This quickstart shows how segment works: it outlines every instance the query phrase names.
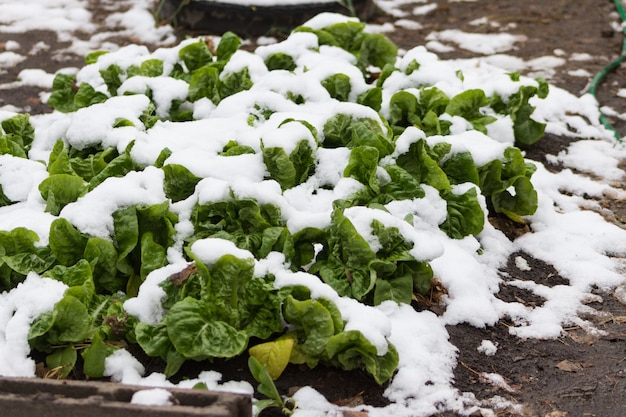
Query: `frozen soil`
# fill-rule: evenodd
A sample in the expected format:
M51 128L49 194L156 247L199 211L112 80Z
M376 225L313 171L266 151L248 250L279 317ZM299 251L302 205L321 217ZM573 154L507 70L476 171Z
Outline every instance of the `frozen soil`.
M458 349L458 365L455 372L455 385L460 391L472 393L481 401L499 396L518 406L498 409L497 416L540 416L544 417L583 416L622 417L626 408L626 307L612 294L600 293L589 302L590 309L585 318L594 324L596 330L569 328L556 340L523 340L509 334L509 323L503 320L491 327L477 328L463 324L448 327L451 341ZM506 53L528 60L556 54L565 57L564 64L555 68L548 81L577 95L585 89L590 77L573 75L572 71L583 69L594 75L620 52L622 36L610 26L618 21L612 1L582 0L575 2L560 0L548 2L541 0L485 0L473 2L438 0L436 9L425 16L407 17L421 23L421 30L398 29L386 34L403 49L423 44L429 32L456 29L467 32L486 33L503 31L526 35L526 41L516 43L516 49ZM376 385L367 374L359 372L341 372L321 366L309 372L292 365L277 382L278 389L285 394L305 385L311 385L331 401L344 405L368 404L381 407L387 401L382 395L385 387ZM32 53L24 62L0 72L0 84L13 83L23 68L41 68L51 73L63 67L83 66L83 58L63 50L69 45L57 40L54 32L35 31L22 34L0 34L0 53L4 50L8 40L18 41L24 50L34 48L40 40L51 48ZM501 273L503 280L498 297L506 301L516 301L531 306L543 304L543 298L507 283L514 279L529 280L549 286L568 284L553 267L522 253L515 253ZM40 113L52 110L39 97L40 89L34 87L0 88L0 106L10 104L32 113ZM618 89L626 87L622 68L608 75L598 89L601 104L623 113L623 99L616 96ZM545 155L557 155L572 139L547 135L540 142L525 151L530 158L545 163L549 169L560 169L548 163ZM196 375L202 366L222 372L225 378L250 379L245 360L235 360L224 363L186 365L183 374ZM607 199L601 202L606 217L621 227L626 227L626 202ZM490 219L511 238L530 230L499 219ZM90 2L97 21L105 23L105 18L111 11L108 2ZM472 57L477 55L457 48L450 52L437 54L443 59ZM497 353L489 357L477 349L484 339L497 344ZM496 373L504 377L507 386L495 386L483 377L486 373ZM369 23L383 24L395 20L378 12ZM611 120L622 136L626 135L626 123L616 118ZM441 312L440 306L424 302L414 307ZM588 53L593 59L581 61L569 58L575 53ZM520 256L527 260L530 268L519 269L514 260ZM469 23L483 17L501 25ZM161 371L162 364L152 358L148 368ZM119 45L134 43L133 38L114 38ZM178 32L181 39L193 33L181 27ZM440 416L455 416L450 411Z

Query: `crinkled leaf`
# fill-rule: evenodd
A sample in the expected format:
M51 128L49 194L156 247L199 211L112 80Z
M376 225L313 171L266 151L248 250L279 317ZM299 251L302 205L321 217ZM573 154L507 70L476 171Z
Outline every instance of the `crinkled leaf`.
M267 67L270 71L277 70L282 70L293 71L296 67L294 59L289 55L285 53L281 52L277 52L270 55L265 59L265 63Z
M117 276L117 266L118 253L113 242L107 239L96 237L90 237L85 245L84 258L90 263L93 273L95 284L99 292L105 290L110 293L115 293L116 291L123 290L125 282L122 278Z
M187 297L173 306L165 317L168 335L177 351L187 358L229 358L240 354L246 347L248 338L245 332L239 331L223 321L216 321L210 314L211 308L205 302Z
M174 202L180 201L186 199L194 193L196 185L200 182L201 178L197 177L183 165L175 164L169 164L162 167L165 174L164 181L164 189L166 196Z
M212 54L208 47L207 43L204 40L201 39L180 49L178 56L184 63L188 71L192 72L201 67L212 62Z
M237 72L227 74L221 78L218 88L220 99L230 96L239 92L247 90L251 88L253 84L249 74L249 69L246 67Z
M9 256L3 256L0 258L8 267L22 275L26 275L32 271L40 274L50 268L55 262L55 258L51 251L47 248L42 248L46 250L38 250L37 252L29 253L20 253Z
M135 76L156 77L163 75L163 62L159 59L147 59L138 66L132 64L126 71L128 78Z
M298 335L297 349L310 356L318 356L323 352L330 337L335 334L333 317L323 304L314 300L307 300L301 301L297 300L289 295L284 302L283 312L285 320L290 324L294 326Z
M228 61L232 56L239 48L241 44L241 39L236 35L232 32L228 31L222 35L219 43L216 50L217 55L217 59L221 61Z
M377 168L378 168L379 152L376 148L368 146L360 146L352 149L348 163L343 174L346 177L352 177L368 187L375 192L378 192L379 188L379 182L376 176Z
M42 181L38 187L41 195L46 201L46 211L54 215L58 215L64 206L75 201L86 192L87 186L85 182L82 178L75 175L63 174L56 174L50 176Z
M330 76L323 80L322 80L321 84L329 93L331 97L337 100L342 101L348 101L350 96L351 88L351 81L350 77L342 73L338 73Z
M447 201L447 217L443 224L439 225L441 229L452 238L459 239L469 235L478 235L482 230L484 226L484 213L479 203L476 188L472 188L462 194L457 194L451 191L443 191L439 194Z
M58 218L51 223L50 230L49 244L52 251L59 263L66 266L70 266L75 264L83 257L84 249L87 243L88 238L84 236L68 221L63 218Z
M34 138L34 129L30 122L30 115L26 113L24 114L18 114L2 121L1 124L2 128L7 135L13 135L20 138L21 145L27 152Z
M326 347L326 355L331 361L346 370L350 370L363 368L374 377L375 381L380 385L390 379L397 368L399 361L399 356L397 351L392 344L388 344L388 350L386 354L381 356L378 355L376 349L368 339L359 331L354 330L340 333L330 338Z
M189 101L194 102L205 97L209 99L215 103L219 101L217 94L217 88L219 84L219 72L217 68L210 66L204 66L194 71L189 84Z
M371 65L382 69L388 64L393 65L396 61L398 50L397 46L388 38L381 34L368 34L363 41L360 48L360 52L358 60L358 64L361 68L365 68Z

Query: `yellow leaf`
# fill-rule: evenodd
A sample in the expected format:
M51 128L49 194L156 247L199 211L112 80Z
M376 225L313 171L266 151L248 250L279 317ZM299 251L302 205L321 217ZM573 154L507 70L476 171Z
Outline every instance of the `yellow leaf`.
M273 341L264 343L254 346L249 349L249 354L254 357L263 365L267 368L267 372L273 380L276 380L282 373L286 367L288 365L294 343L294 337L284 337Z

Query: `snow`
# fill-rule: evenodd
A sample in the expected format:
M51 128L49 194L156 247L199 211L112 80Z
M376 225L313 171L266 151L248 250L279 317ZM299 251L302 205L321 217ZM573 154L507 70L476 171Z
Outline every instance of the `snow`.
M488 356L494 356L497 352L497 344L489 340L482 340L481 343L477 349L480 352Z
M4 376L34 376L35 370L35 361L29 357L30 350L28 335L31 323L40 315L51 311L56 303L62 298L67 286L60 282L52 279L42 278L32 271L23 282L9 292L0 293L0 374Z
M513 35L508 33L488 34L481 34L469 33L454 29L450 29L439 32L433 32L425 38L430 41L451 42L457 44L460 48L485 55L489 55L507 51L514 49L515 42L522 42L526 41L526 37L522 35Z
M172 400L172 396L170 392L165 389L159 388L140 390L134 393L131 399L131 404L153 406L169 406L174 404Z
M589 209L598 209L589 198L624 198L626 193L615 185L624 179L621 163L626 151L599 122L597 104L591 95L575 96L552 85L546 100L532 100L536 118L547 123L546 132L581 139L548 160L566 168L554 174L540 164L532 179L539 196L539 209L527 219L533 230L512 242L488 223L480 236L451 240L436 227L445 220L446 206L436 190L425 185L425 198L387 204L388 212L360 207L345 211L374 251L380 244L371 232L372 218L397 228L414 246L412 253L416 259L429 260L436 276L449 293L445 297L446 311L442 316L389 302L373 308L336 294L333 289L308 273L290 271L280 253L255 262L255 276L274 273L277 288L297 284L308 285L314 298L324 297L336 302L349 329L360 330L383 355L391 341L400 353L400 367L384 394L392 403L384 408L362 406L372 416L428 416L443 407L469 410L477 404L451 386L458 355L445 327L463 322L482 328L508 316L515 324L509 331L517 337L557 338L568 324L591 326L581 318L596 287L624 296L626 232ZM336 48L318 45L317 36L299 32L280 44L269 38L253 53L239 51L229 63L228 72L248 66L255 87L215 105L204 100L194 103L194 116L202 119L191 123L160 122L147 132L138 118L148 105L145 89L156 91L157 113L167 115L172 101L186 97L186 83L166 77L135 77L125 82L119 91L139 94L117 97L68 115L55 114L32 117L37 134L28 159L0 155L0 184L5 195L17 204L0 208L0 231L24 226L38 233L40 245L46 245L53 215L44 212L45 204L36 186L48 175L44 164L56 140L61 137L78 149L96 145L115 146L121 153L134 140L131 156L140 163L151 164L166 146L173 152L165 164L182 164L202 179L192 197L171 206L181 219L176 227L182 240L189 229L190 207L196 202L209 202L234 197L251 197L280 206L290 231L329 225L333 201L348 196L363 185L342 175L350 152L345 148L317 150L316 173L306 182L283 193L276 182L265 180L265 167L259 154L224 158L218 154L231 138L258 150L261 138L266 146L283 146L289 153L301 138L316 146L308 129L297 123L280 124L288 118L308 120L319 132L328 116L339 113L376 119L375 111L348 103L328 103L328 93L315 82L337 72L354 73L354 57ZM443 61L420 46L405 52L396 65L404 70L415 59L423 65L411 74L395 73L385 81L383 95L412 85L433 84L451 96L467 88L484 88L487 94L511 92L506 70L549 75L566 60L556 55L526 61L504 54L525 38L504 33L479 35L450 30L430 34L428 49L442 52L452 44L486 56L460 61ZM144 46L119 47L107 41L107 33L98 33L84 0L25 0L17 4L0 2L0 30L9 34L43 29L57 32L60 40L70 42L69 50L83 54L105 46L114 50L78 73L80 79L104 89L98 70L113 61L126 68L152 56ZM51 310L67 288L62 283L31 274L13 290L0 294L0 375L33 377L36 363L29 357L28 330L36 317ZM149 167L118 178L110 178L60 212L83 233L110 239L113 229L112 212L136 204L157 204L165 201L162 170ZM519 251L554 266L569 283L550 287L518 279L507 283L547 299L541 307L529 308L495 298L503 279L498 271L511 255ZM479 165L491 160L513 142L511 119L503 118L489 127L488 135L468 129L467 123L453 118L453 136L426 138L431 145L446 140L455 152L469 151ZM169 265L150 273L136 296L123 304L127 312L145 323L157 324L164 315L161 301L165 294L158 284L187 266L177 244L168 254ZM147 0L124 1L129 10L111 15L108 23L143 42L165 46L173 41L173 28L166 26L154 27ZM105 375L124 383L164 387L174 386L161 373L145 376L145 368L127 350L119 349L106 359ZM207 265L227 254L250 259L254 255L223 239L201 239L190 248ZM418 30L422 27L408 18L407 4L427 3L414 8L412 15L425 15L437 5L417 0L379 0L379 6L399 18L397 26ZM339 409L307 386L294 394L299 406L294 416L311 416ZM221 381L220 373L208 371L178 385L185 388L201 381L211 388L253 394L252 385L242 381ZM309 71L268 75L263 59L276 52L287 52ZM19 81L1 89L27 85L50 87L53 75L40 69L22 70ZM139 390L132 402L140 404L168 404L167 390ZM17 42L7 42L0 56L0 67L12 66L24 59ZM245 117L256 103L277 111L270 119L249 127ZM424 136L417 128L408 128L396 143L396 155ZM307 24L315 29L347 19L335 14L321 14ZM152 54L171 66L179 47L163 48ZM481 374L484 379L498 388L512 389L500 374ZM277 94L288 91L304 95L308 104L299 106ZM477 349L486 355L497 355L497 344L485 339ZM525 257L517 256L514 263L521 272L531 269ZM112 128L118 117L129 119L136 127ZM595 59L589 55L571 54L570 61ZM367 87L353 79L353 96ZM78 29L91 36L86 42L73 35ZM28 53L44 53L48 45L41 43ZM414 227L398 220L415 214ZM456 77L456 69L463 69L465 82ZM0 111L1 121L13 114ZM582 70L572 75L588 77Z

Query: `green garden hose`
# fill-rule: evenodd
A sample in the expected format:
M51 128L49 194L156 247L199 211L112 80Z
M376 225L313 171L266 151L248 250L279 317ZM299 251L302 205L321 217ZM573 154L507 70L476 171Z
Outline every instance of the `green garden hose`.
M589 86L588 92L596 98L597 87L604 77L610 72L619 67L622 62L626 61L626 36L624 36L620 53L618 57L607 65L599 72L594 76ZM615 0L614 2L623 24L623 34L626 35L626 13L621 0ZM600 111L600 120L605 127L613 132L616 139L621 142L621 136L611 124L605 115Z

